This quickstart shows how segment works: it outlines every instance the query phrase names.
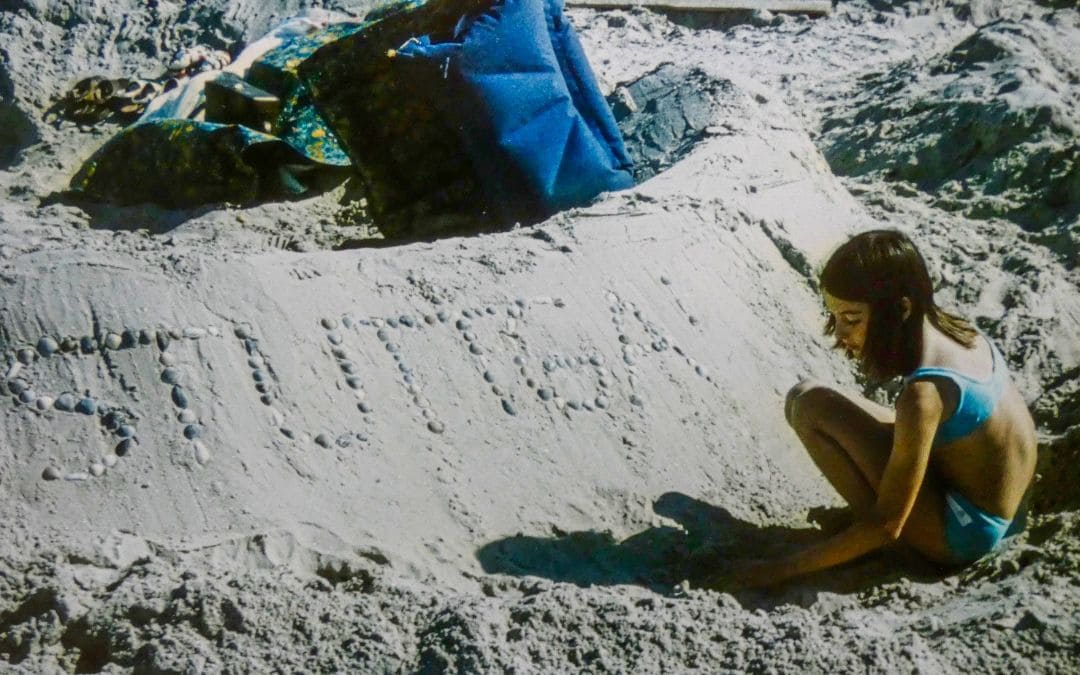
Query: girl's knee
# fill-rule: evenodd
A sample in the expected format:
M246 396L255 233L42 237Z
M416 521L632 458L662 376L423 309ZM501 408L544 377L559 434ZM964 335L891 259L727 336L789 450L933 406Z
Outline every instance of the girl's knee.
M819 380L809 379L804 379L791 388L787 394L785 402L785 416L789 424L794 428L805 424L813 418L814 401L832 390Z

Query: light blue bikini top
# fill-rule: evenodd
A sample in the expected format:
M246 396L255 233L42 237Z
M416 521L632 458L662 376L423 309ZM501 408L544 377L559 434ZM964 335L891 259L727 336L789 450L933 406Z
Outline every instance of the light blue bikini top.
M1003 357L995 346L984 336L991 349L993 364L991 376L985 380L978 380L950 369L933 367L918 368L904 379L905 385L914 380L932 377L938 377L950 380L958 387L959 399L955 410L938 428L933 445L937 446L946 444L970 434L989 418L993 412L996 403L1001 396L1008 380L1008 370Z

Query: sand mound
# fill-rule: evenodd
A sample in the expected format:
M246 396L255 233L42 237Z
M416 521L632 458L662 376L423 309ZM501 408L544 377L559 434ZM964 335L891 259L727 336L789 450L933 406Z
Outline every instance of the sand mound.
M1075 140L1080 123L1076 110L1080 102L1075 85L1078 75L1074 58L1077 13L1062 9L989 22L944 53L918 56L885 71L862 76L853 98L826 112L821 142L826 159L839 175L876 177L931 194L935 208L961 212L969 218L1006 218L1031 231L1073 224L1080 213L1080 157Z

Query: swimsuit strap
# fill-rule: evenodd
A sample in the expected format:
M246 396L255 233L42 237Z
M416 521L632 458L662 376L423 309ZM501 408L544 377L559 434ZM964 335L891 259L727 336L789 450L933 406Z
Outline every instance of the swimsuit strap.
M1008 371L1002 355L989 339L983 335L991 349L992 357L992 372L989 378L980 380L948 368L934 367L926 367L917 369L904 378L905 385L914 380L930 377L941 377L954 383L958 390L958 400L956 406L939 426L934 442L935 446L947 443L971 433L991 415L1008 379Z
M990 376L984 380L980 380L952 369L941 367L924 367L918 368L904 378L905 383L927 377L942 377L952 381L962 388L964 383L991 387L997 389L1003 386L1007 376L1007 367L1003 356L994 344L984 334L980 334L990 347L992 358L992 371Z

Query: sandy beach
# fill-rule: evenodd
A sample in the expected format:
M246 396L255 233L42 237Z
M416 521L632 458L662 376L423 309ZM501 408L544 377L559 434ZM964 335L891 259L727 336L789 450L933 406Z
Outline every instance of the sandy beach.
M828 16L566 9L606 97L653 97L620 124L648 180L533 224L385 240L350 181L288 199L175 209L151 204L121 206L63 198L74 173L121 125L46 123L43 113L86 75L155 77L177 47L205 44L235 53L307 2L215 0L197 4L18 0L0 9L0 516L0 660L14 672L1073 672L1080 669L1080 377L1080 15L1065 2L839 1ZM943 571L899 548L771 589L716 593L684 584L688 551L705 543L733 556L778 554L819 538L847 516L784 419L784 395L801 377L817 377L889 402L897 387L870 387L825 337L816 274L829 252L853 232L892 226L913 236L934 270L939 302L971 320L1001 348L1038 425L1040 461L1028 529L995 554L961 571ZM374 4L316 3L360 18Z

